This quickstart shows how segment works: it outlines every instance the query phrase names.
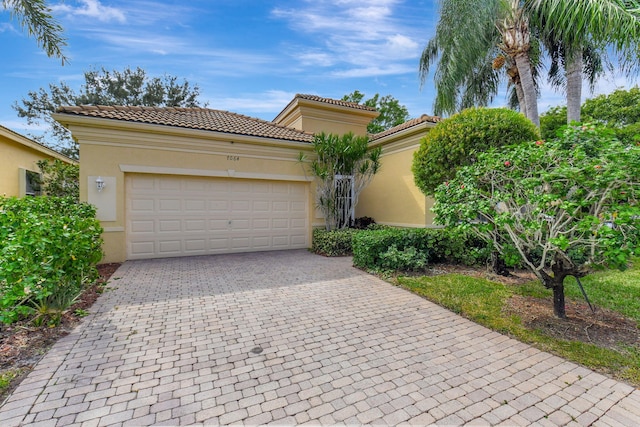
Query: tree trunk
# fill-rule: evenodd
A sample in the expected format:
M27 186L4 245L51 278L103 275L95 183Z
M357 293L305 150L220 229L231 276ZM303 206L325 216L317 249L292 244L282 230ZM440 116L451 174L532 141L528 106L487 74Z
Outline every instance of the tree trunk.
M567 103L567 125L574 121L579 122L581 121L581 113L582 81L583 55L581 50L577 49L576 51L571 53L568 59L565 67L567 87L566 89Z
M562 280L560 283L555 282L552 289L553 291L553 297L554 315L561 319L566 319L565 303L564 288Z
M520 112L526 116L524 117L528 117L527 112L526 105L524 97L524 93L520 82L515 83L515 89L519 104L520 108Z
M531 68L530 58L526 52L520 52L515 55L514 60L518 69L524 100L526 112L526 116L538 127L540 126L540 122L537 103L537 95Z

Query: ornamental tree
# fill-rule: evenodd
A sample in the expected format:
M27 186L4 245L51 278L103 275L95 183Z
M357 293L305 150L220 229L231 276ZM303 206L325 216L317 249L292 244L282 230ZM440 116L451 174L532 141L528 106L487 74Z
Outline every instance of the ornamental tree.
M349 227L352 224L359 194L369 183L380 167L381 148L368 149L369 138L365 136L355 136L352 132L343 135L327 134L323 133L315 135L313 144L316 157L307 163L309 172L316 178L316 202L318 207L324 215L327 231ZM306 157L301 152L300 157L300 162L306 162Z
M640 146L625 144L616 139L610 131L588 125L568 127L562 136L555 140L524 143L480 154L476 162L459 170L455 178L438 187L435 194L436 203L434 209L439 223L470 230L493 245L510 264L521 263L541 281L544 286L553 290L554 314L561 319L566 317L564 299L564 280L566 276L582 277L593 268L604 267L626 268L640 241Z
M421 141L419 150L415 152L412 168L416 185L425 195L432 195L439 184L454 178L457 168L473 163L478 153L496 147L518 143L539 138L539 132L532 122L519 113L511 110L499 108L470 108L438 123Z

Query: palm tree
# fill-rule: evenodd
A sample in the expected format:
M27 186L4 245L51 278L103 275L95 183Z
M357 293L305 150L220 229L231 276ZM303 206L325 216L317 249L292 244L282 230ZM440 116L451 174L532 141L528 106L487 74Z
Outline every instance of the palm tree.
M39 46L46 52L49 57L56 57L61 59L63 65L69 60L63 55L62 48L66 46L66 42L62 35L63 29L51 15L51 10L47 5L45 0L2 0L2 5L5 10L9 10L12 18L16 18L19 22L22 28L26 28L29 35L34 36Z
M537 106L537 92L530 55L531 45L529 25L529 19L521 1L517 0L442 0L439 20L435 37L430 40L424 50L420 62L420 80L424 82L432 65L437 61L435 80L437 92L434 107L435 114L452 113L470 105L481 105L489 103L496 94L501 75L498 67L491 67L491 59L500 56L506 57L515 68L507 68L511 73L510 82L514 85L521 110L534 124L539 125L539 118Z
M506 72L510 86L514 89L520 110L535 123L540 124L537 110L536 73L539 66L540 46L544 46L553 59L549 77L553 85L566 87L568 111L568 122L580 120L583 76L587 76L592 86L602 71L602 60L605 56L605 46L613 46L627 71L638 64L638 42L640 35L640 0L441 0L441 13L435 35L425 47L420 62L420 76L423 84L432 65L437 62L435 81L437 92L434 108L435 114L452 113L472 105L486 105L494 98L502 75L498 71L500 67L489 68L486 64L494 58L504 56L507 63ZM565 71L563 77L559 71L559 63Z
M526 6L531 20L535 22L545 38L552 39L563 49L565 56L566 90L567 102L567 122L580 121L580 108L582 100L582 89L583 71L593 69L593 62L587 62L585 67L585 51L604 53L604 49L597 49L607 46L612 46L618 55L623 67L627 71L638 64L638 49L640 38L640 1L634 0L525 0Z

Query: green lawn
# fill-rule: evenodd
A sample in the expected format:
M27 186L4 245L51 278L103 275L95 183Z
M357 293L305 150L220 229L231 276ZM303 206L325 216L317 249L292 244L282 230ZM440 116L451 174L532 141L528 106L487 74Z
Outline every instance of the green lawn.
M563 340L546 335L542 331L527 329L518 316L503 314L503 307L512 295L532 296L539 298L551 298L551 291L547 290L538 282L533 282L523 285L506 285L479 278L456 274L448 274L439 276L401 277L396 278L398 284L432 301L487 327L568 359L634 384L640 387L640 345L632 348L621 346L615 350L604 348L588 343ZM635 268L624 272L614 271L599 272L580 279L592 303L599 307L608 308L635 320L640 326L640 269L637 262ZM566 281L566 295L568 299L584 300L577 283L572 279Z

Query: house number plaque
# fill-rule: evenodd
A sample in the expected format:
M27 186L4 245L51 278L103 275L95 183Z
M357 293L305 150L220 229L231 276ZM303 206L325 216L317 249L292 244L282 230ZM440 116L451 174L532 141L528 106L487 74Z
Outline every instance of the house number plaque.
M240 156L232 155L228 155L227 158L227 160L232 161L238 161L240 160Z

